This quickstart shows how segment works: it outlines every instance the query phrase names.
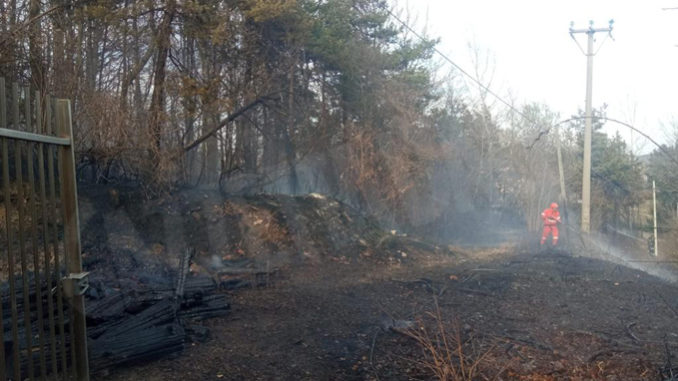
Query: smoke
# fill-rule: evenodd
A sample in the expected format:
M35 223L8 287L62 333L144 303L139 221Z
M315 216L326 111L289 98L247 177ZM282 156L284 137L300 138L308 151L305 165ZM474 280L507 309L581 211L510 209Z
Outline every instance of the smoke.
M588 244L599 251L603 259L630 268L644 272L657 277L663 280L674 283L678 281L678 266L669 262L663 261L659 258L653 257L649 257L638 249L631 246L624 248L620 247L613 242L612 238L597 234L591 234L586 240Z

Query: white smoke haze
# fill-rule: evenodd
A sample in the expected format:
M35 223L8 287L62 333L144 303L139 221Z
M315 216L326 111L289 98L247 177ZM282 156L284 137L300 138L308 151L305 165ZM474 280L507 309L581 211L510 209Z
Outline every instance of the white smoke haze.
M662 259L662 257L654 257L649 255L647 251L643 252L636 249L626 249L616 246L611 238L598 234L592 234L586 239L586 243L598 251L596 255L591 251L583 251L582 255L591 254L594 258L603 259L619 265L638 270L672 283L678 282L678 266L673 262Z
M215 248L222 246L228 222L223 220L206 221L203 225L200 220L207 214L202 212L222 203L226 198L215 199L213 194L200 205L189 208L183 212L192 216L182 216L178 210L165 209L166 214L140 205L134 208L120 207L97 211L95 205L98 201L92 200L85 193L80 203L82 225L85 229L97 227L98 231L96 235L97 242L89 242L85 244L106 246L112 252L154 252L175 265L181 255L190 245L189 240L204 242L206 247ZM439 242L467 248L486 248L520 244L527 236L529 241L538 241L539 232L528 233L522 221L499 211L475 211L470 203L463 203L467 208L456 213L464 217L444 219L431 219L440 222L446 222L448 226L439 226L436 234ZM648 255L641 245L629 245L622 247L611 238L600 234L591 234L584 246L567 244L579 240L570 232L578 229L570 227L562 241L568 248L569 255L603 259L627 267L639 270L671 282L678 282L678 266L670 262L665 262L663 257L656 258ZM223 266L222 256L229 253L208 252L209 267L217 268ZM207 228L200 232L201 237L188 237L192 234L196 234L197 230L187 228L185 221L189 217L196 224L202 225ZM162 232L162 237L149 237L143 222L159 227L156 231ZM243 249L247 251L248 240L242 239ZM422 226L429 222L422 217ZM293 209L285 212L293 215Z

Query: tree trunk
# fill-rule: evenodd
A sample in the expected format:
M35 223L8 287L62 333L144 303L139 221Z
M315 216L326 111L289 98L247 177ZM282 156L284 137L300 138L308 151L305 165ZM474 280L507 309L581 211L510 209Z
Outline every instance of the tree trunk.
M52 54L54 62L54 73L65 73L65 36L64 31L56 24L54 33L53 50ZM63 97L66 91L66 79L64 75L58 75L54 77L54 83L55 95L58 97Z
M10 82L16 80L17 76L17 42L13 39L6 42L5 49L3 52L3 73L0 74L7 76ZM4 17L6 17L4 25L6 31L13 31L17 24L17 0L13 0L10 2L3 2L5 8Z
M158 30L157 43L157 50L153 73L153 91L149 113L149 129L151 140L151 158L153 163L158 163L160 156L162 133L162 129L165 117L165 88L166 64L169 52L171 39L171 24L176 12L176 2L173 0L169 0L166 5L164 15Z
M46 68L43 62L43 58L42 49L43 49L41 24L40 20L37 20L31 24L29 35L29 42L31 77L33 85L37 88L40 93L44 93L46 85L45 81L46 75ZM29 17L34 18L40 14L40 0L30 0Z
M218 111L218 89L220 70L215 59L214 45L209 41L203 41L200 45L200 53L202 65L202 73L204 92L202 96L202 133L203 135L214 128L219 122ZM204 172L201 178L203 183L208 184L216 184L219 177L219 171L220 157L218 144L218 140L216 134L212 134L206 141L203 147L203 164Z
M268 108L263 108L263 145L262 166L266 172L274 169L279 160L279 151L278 146L279 138L275 128L270 128L275 125L270 120Z
M298 189L298 176L296 170L296 150L291 136L294 132L295 128L295 111L294 107L295 97L295 93L294 89L295 83L295 72L297 60L296 54L289 69L288 78L288 96L287 119L287 128L282 127L282 135L289 172L289 190L291 194L296 194Z
M196 97L186 91L182 98L182 105L184 112L184 140L180 142L182 146L189 142L194 140L195 136L195 124L196 120L195 115L197 111L196 102ZM193 78L197 76L196 60L195 59L195 42L193 38L188 36L184 38L184 45L183 54L187 75ZM183 159L184 169L184 181L193 181L192 175L194 172L196 161L196 156L194 151L188 151Z
M83 23L83 30L86 26L87 32L85 42L86 47L85 60L85 94L89 94L94 92L96 87L96 81L98 69L98 47L100 40L100 28L101 28L96 20L89 20L89 22Z

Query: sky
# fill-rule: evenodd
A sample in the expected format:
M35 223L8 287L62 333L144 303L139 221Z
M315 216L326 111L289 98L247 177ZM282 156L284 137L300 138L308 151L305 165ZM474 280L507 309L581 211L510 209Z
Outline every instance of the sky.
M631 124L661 143L670 142L672 122L678 121L678 10L666 10L662 8L678 7L678 0L560 0L393 0L395 6L414 28L430 37L440 37L439 49L466 71L473 73L476 66L472 58L474 49L489 69L482 81L490 84L491 89L507 99L513 98L522 103L535 102L546 104L566 119L585 106L586 84L586 57L580 48L586 50L586 34L577 34L575 42L569 34L570 23L574 22L574 29L587 28L591 19L594 27L607 27L610 19L614 19L612 39L605 33L597 33L593 66L593 108L608 104L607 116ZM626 127L618 127L608 123L605 132L614 133L618 130L636 154L649 153L654 146ZM442 61L441 72L453 69Z

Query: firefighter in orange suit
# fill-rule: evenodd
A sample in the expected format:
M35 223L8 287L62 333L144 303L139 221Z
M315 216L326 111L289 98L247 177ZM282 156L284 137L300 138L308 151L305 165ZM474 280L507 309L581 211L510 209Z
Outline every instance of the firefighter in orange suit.
M555 247L558 241L559 235L557 224L561 222L560 215L558 209L558 204L554 202L555 203L551 203L550 208L545 209L541 214L542 220L544 225L541 240L541 246L545 243L549 234L553 234L552 243Z

